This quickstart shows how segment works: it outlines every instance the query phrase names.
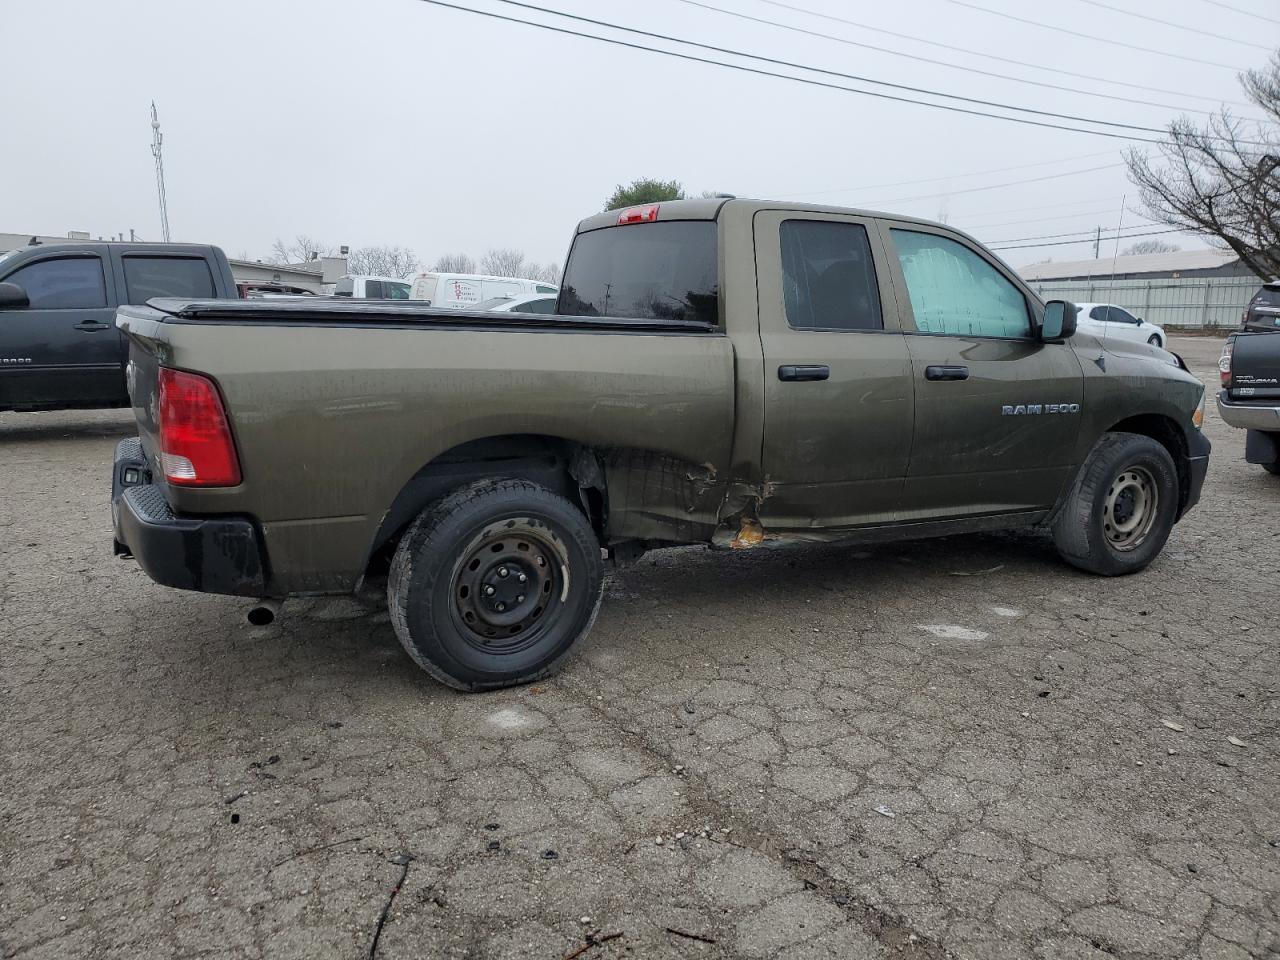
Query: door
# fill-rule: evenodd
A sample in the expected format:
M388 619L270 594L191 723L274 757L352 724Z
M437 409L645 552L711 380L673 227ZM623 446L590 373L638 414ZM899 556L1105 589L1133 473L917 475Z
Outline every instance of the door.
M894 277L903 313L915 387L914 437L904 493L902 519L925 520L1034 511L1051 507L1072 470L1083 395L1083 373L1074 351L1064 343L1043 343L1034 336L1038 305L1004 268L964 238L924 225L890 224L886 239L894 253Z
M845 528L893 521L901 496L910 450L913 415L911 361L898 323L893 290L874 221L850 216L765 210L754 217L761 342L765 364L765 423L761 461L769 492L758 509L764 529Z
M1098 305L1090 311L1091 318L1099 322L1108 338L1113 337L1133 342L1145 342L1149 333L1140 329L1140 320L1116 305Z
M52 254L38 259L26 259L0 280L22 286L29 299L28 307L0 309L0 407L48 406L71 407L127 403L124 375L125 340L114 324L114 284L98 252Z

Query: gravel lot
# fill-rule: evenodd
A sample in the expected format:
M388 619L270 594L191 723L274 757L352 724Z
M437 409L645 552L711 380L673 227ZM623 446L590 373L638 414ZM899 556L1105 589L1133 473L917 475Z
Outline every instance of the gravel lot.
M291 602L273 627L247 626L245 601L165 590L110 553L109 470L115 440L133 431L125 412L1 414L0 674L0 957L368 957L385 910L376 955L383 958L468 957L668 957L907 958L1262 957L1280 954L1280 666L1280 481L1243 462L1243 435L1218 421L1211 402L1205 427L1216 446L1203 498L1147 573L1128 579L1096 579L1060 565L1047 541L1031 536L978 536L869 549L812 546L720 555L696 548L654 554L611 578L605 607L581 655L555 680L513 691L465 697L435 684L400 651L383 609L346 599ZM1173 345L1212 388L1220 340L1182 338Z

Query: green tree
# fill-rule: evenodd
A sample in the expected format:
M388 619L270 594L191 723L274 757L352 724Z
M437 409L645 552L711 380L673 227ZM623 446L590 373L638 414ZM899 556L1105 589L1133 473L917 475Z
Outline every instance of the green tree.
M683 199L685 195L682 185L676 180L666 181L650 179L637 179L627 186L619 184L604 206L606 211L640 204Z

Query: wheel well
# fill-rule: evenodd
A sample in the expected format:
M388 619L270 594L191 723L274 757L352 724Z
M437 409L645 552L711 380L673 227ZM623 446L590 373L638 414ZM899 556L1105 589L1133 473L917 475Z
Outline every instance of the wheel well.
M559 494L583 510L599 536L603 535L606 508L603 471L593 449L561 438L541 435L503 435L469 441L444 452L418 470L392 501L371 544L366 574L385 574L401 534L426 506L452 490L470 481L490 477L517 478L535 482Z
M1189 451L1185 434L1175 421L1166 416L1158 414L1142 414L1125 419L1111 426L1107 432L1126 432L1147 436L1164 446L1174 463L1179 482L1179 515L1185 506L1190 490Z

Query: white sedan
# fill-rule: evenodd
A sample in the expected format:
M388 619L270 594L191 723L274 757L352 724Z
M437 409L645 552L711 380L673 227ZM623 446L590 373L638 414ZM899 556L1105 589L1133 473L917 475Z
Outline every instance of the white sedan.
M1100 337L1105 336L1146 343L1163 348L1166 343L1166 333L1162 327L1142 320L1123 308L1113 304L1091 303L1081 303L1076 305L1078 309L1077 320L1078 328Z
M510 312L554 314L557 300L556 295L537 294L535 295L523 295L516 297L497 297L482 301L469 308L474 310Z

